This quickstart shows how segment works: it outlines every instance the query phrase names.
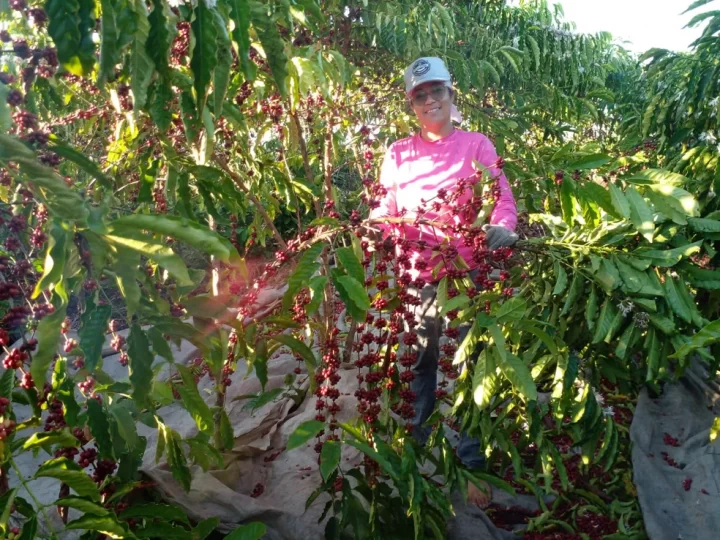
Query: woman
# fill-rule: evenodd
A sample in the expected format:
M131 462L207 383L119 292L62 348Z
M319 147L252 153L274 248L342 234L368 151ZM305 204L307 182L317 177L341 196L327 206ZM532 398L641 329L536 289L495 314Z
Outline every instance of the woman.
M514 231L517 221L516 205L510 187L501 169L497 167L498 157L492 142L483 134L455 129L452 119L459 116L453 103L454 93L449 72L441 59L434 57L423 57L412 63L405 72L406 96L420 124L420 131L413 136L397 141L387 150L381 171L380 181L387 193L380 202L380 206L372 210L371 217L415 217L415 210L437 195L439 190L452 191L459 179L472 177L476 171L473 160L488 168L491 175L499 181L500 194L490 218L490 224L485 226L487 247L492 250L513 244L518 238ZM418 330L420 341L412 389L417 394L412 434L423 444L431 428L423 425L433 410L436 398L439 343L442 328L436 305L437 278L432 275L433 266L431 248L414 255L413 276L423 302ZM462 434L457 451L459 459L467 466L475 469L485 465L479 442ZM438 237L432 227L403 225L403 237L412 240L431 240ZM484 493L471 482L468 486L469 501L484 508L490 501L489 485ZM449 222L457 218L446 207L424 212L425 220ZM468 264L472 265L471 249L459 239L455 243L458 252Z

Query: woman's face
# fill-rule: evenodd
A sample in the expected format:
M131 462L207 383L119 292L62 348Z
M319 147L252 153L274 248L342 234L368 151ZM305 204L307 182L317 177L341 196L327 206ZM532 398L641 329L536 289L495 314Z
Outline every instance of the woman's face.
M444 83L431 81L420 85L413 90L410 95L410 99L411 105L421 125L426 128L431 129L441 128L451 121L451 109L452 99L451 90Z

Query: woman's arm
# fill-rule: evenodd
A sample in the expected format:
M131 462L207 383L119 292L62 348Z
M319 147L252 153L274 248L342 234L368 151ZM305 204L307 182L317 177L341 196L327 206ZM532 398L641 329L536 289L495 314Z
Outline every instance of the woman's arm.
M497 167L498 156L495 148L492 142L486 136L484 142L480 148L478 162L487 167L493 178L497 178L500 189L500 197L497 201L490 217L490 225L499 225L511 231L515 230L517 223L517 209L515 200L507 179L502 169Z

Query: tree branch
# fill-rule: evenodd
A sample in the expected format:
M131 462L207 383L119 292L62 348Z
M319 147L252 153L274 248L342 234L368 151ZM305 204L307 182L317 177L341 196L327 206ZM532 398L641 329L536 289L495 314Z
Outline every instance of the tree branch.
M271 230L276 241L284 250L287 249L287 245L275 226L273 221L258 198L249 191L245 185L241 176L230 169L228 164L222 157L217 154L214 155L216 161L220 167L233 181L238 188L239 189L248 196L249 200L255 205L262 216L267 226Z

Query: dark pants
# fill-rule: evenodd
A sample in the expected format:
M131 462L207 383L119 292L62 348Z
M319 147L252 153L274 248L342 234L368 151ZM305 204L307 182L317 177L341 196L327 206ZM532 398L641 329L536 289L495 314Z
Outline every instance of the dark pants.
M422 305L418 307L420 314L419 324L417 331L419 339L418 344L418 359L413 369L415 377L412 383L412 389L416 394L415 410L416 414L412 422L413 426L413 437L422 444L426 443L432 428L423 424L433 412L436 399L438 365L440 354L440 340L443 329L443 320L438 313L439 309L436 302L437 294L437 285L427 284L419 293L422 300ZM457 455L466 467L475 469L485 467L485 456L481 452L481 442L462 433L457 448ZM470 325L463 325L460 329L459 343L461 343L469 330Z

